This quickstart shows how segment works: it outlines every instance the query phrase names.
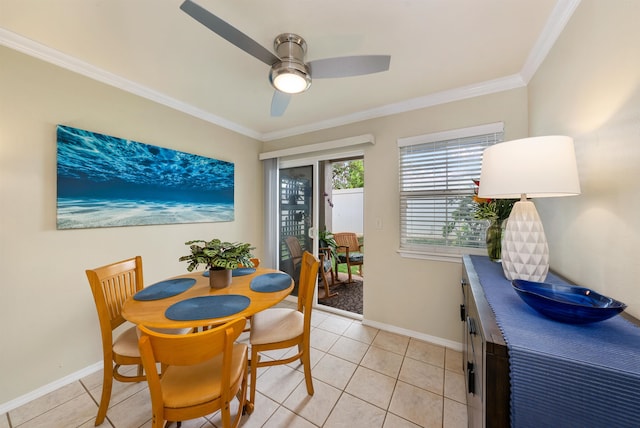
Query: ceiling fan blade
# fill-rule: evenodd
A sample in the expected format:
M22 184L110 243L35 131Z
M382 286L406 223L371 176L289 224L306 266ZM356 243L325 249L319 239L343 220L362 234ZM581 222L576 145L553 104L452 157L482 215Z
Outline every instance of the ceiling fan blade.
M322 59L311 61L307 64L310 68L312 78L334 78L356 76L370 74L389 70L390 60L390 55L364 55L362 56L353 56L330 58Z
M270 66L281 60L277 56L255 41L245 34L223 20L190 0L185 0L180 7L183 11L221 37L241 49Z
M276 90L273 96L271 106L271 117L279 117L283 115L291 99L291 94L289 94Z

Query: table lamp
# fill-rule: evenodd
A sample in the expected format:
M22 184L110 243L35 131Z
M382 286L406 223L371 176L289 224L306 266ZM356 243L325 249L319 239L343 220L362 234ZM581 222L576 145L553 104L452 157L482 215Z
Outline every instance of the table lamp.
M478 193L479 198L502 199L521 198L514 205L507 221L502 243L502 265L505 276L508 280L521 279L541 282L545 280L549 267L549 252L543 226L534 204L526 198L554 197L576 195L580 194L580 189L573 140L570 136L543 136L515 140L496 144L486 149L483 154L480 183Z

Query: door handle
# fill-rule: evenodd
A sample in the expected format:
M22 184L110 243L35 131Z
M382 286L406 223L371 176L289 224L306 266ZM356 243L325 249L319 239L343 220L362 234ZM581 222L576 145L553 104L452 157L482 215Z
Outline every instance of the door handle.
M473 394L475 394L475 371L474 364L470 362L467 362L467 379L468 393Z
M474 335L478 334L477 333L476 325L475 320L471 317L467 317L467 322L468 330L469 334Z

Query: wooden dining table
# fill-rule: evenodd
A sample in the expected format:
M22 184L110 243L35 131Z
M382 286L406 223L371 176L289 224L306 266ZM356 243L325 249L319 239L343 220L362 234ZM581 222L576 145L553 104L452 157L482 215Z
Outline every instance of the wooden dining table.
M126 300L121 311L123 318L135 324L144 325L148 327L167 329L201 327L221 324L240 317L248 318L257 313L275 305L287 297L292 291L295 283L291 277L278 270L263 268L256 268L252 273L232 277L231 285L222 289L214 289L209 286L209 278L201 271L177 276L169 279L169 281L193 278L196 282L191 287L176 295L150 300L138 300L133 296ZM168 318L166 312L180 302L193 301L198 298L207 296L229 296L236 298L243 296L249 299L248 306L238 312L224 316L200 319L188 319L180 320ZM261 280L277 277L273 274L287 275L285 279L277 276L278 279L290 280L287 287L273 291L255 291L252 286L252 281L258 277L264 276Z

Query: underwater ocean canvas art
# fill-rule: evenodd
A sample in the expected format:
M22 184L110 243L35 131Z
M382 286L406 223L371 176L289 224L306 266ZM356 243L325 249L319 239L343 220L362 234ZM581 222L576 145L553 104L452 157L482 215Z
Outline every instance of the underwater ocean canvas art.
M234 163L177 151L66 126L57 125L57 229L69 229L167 224L234 221Z

